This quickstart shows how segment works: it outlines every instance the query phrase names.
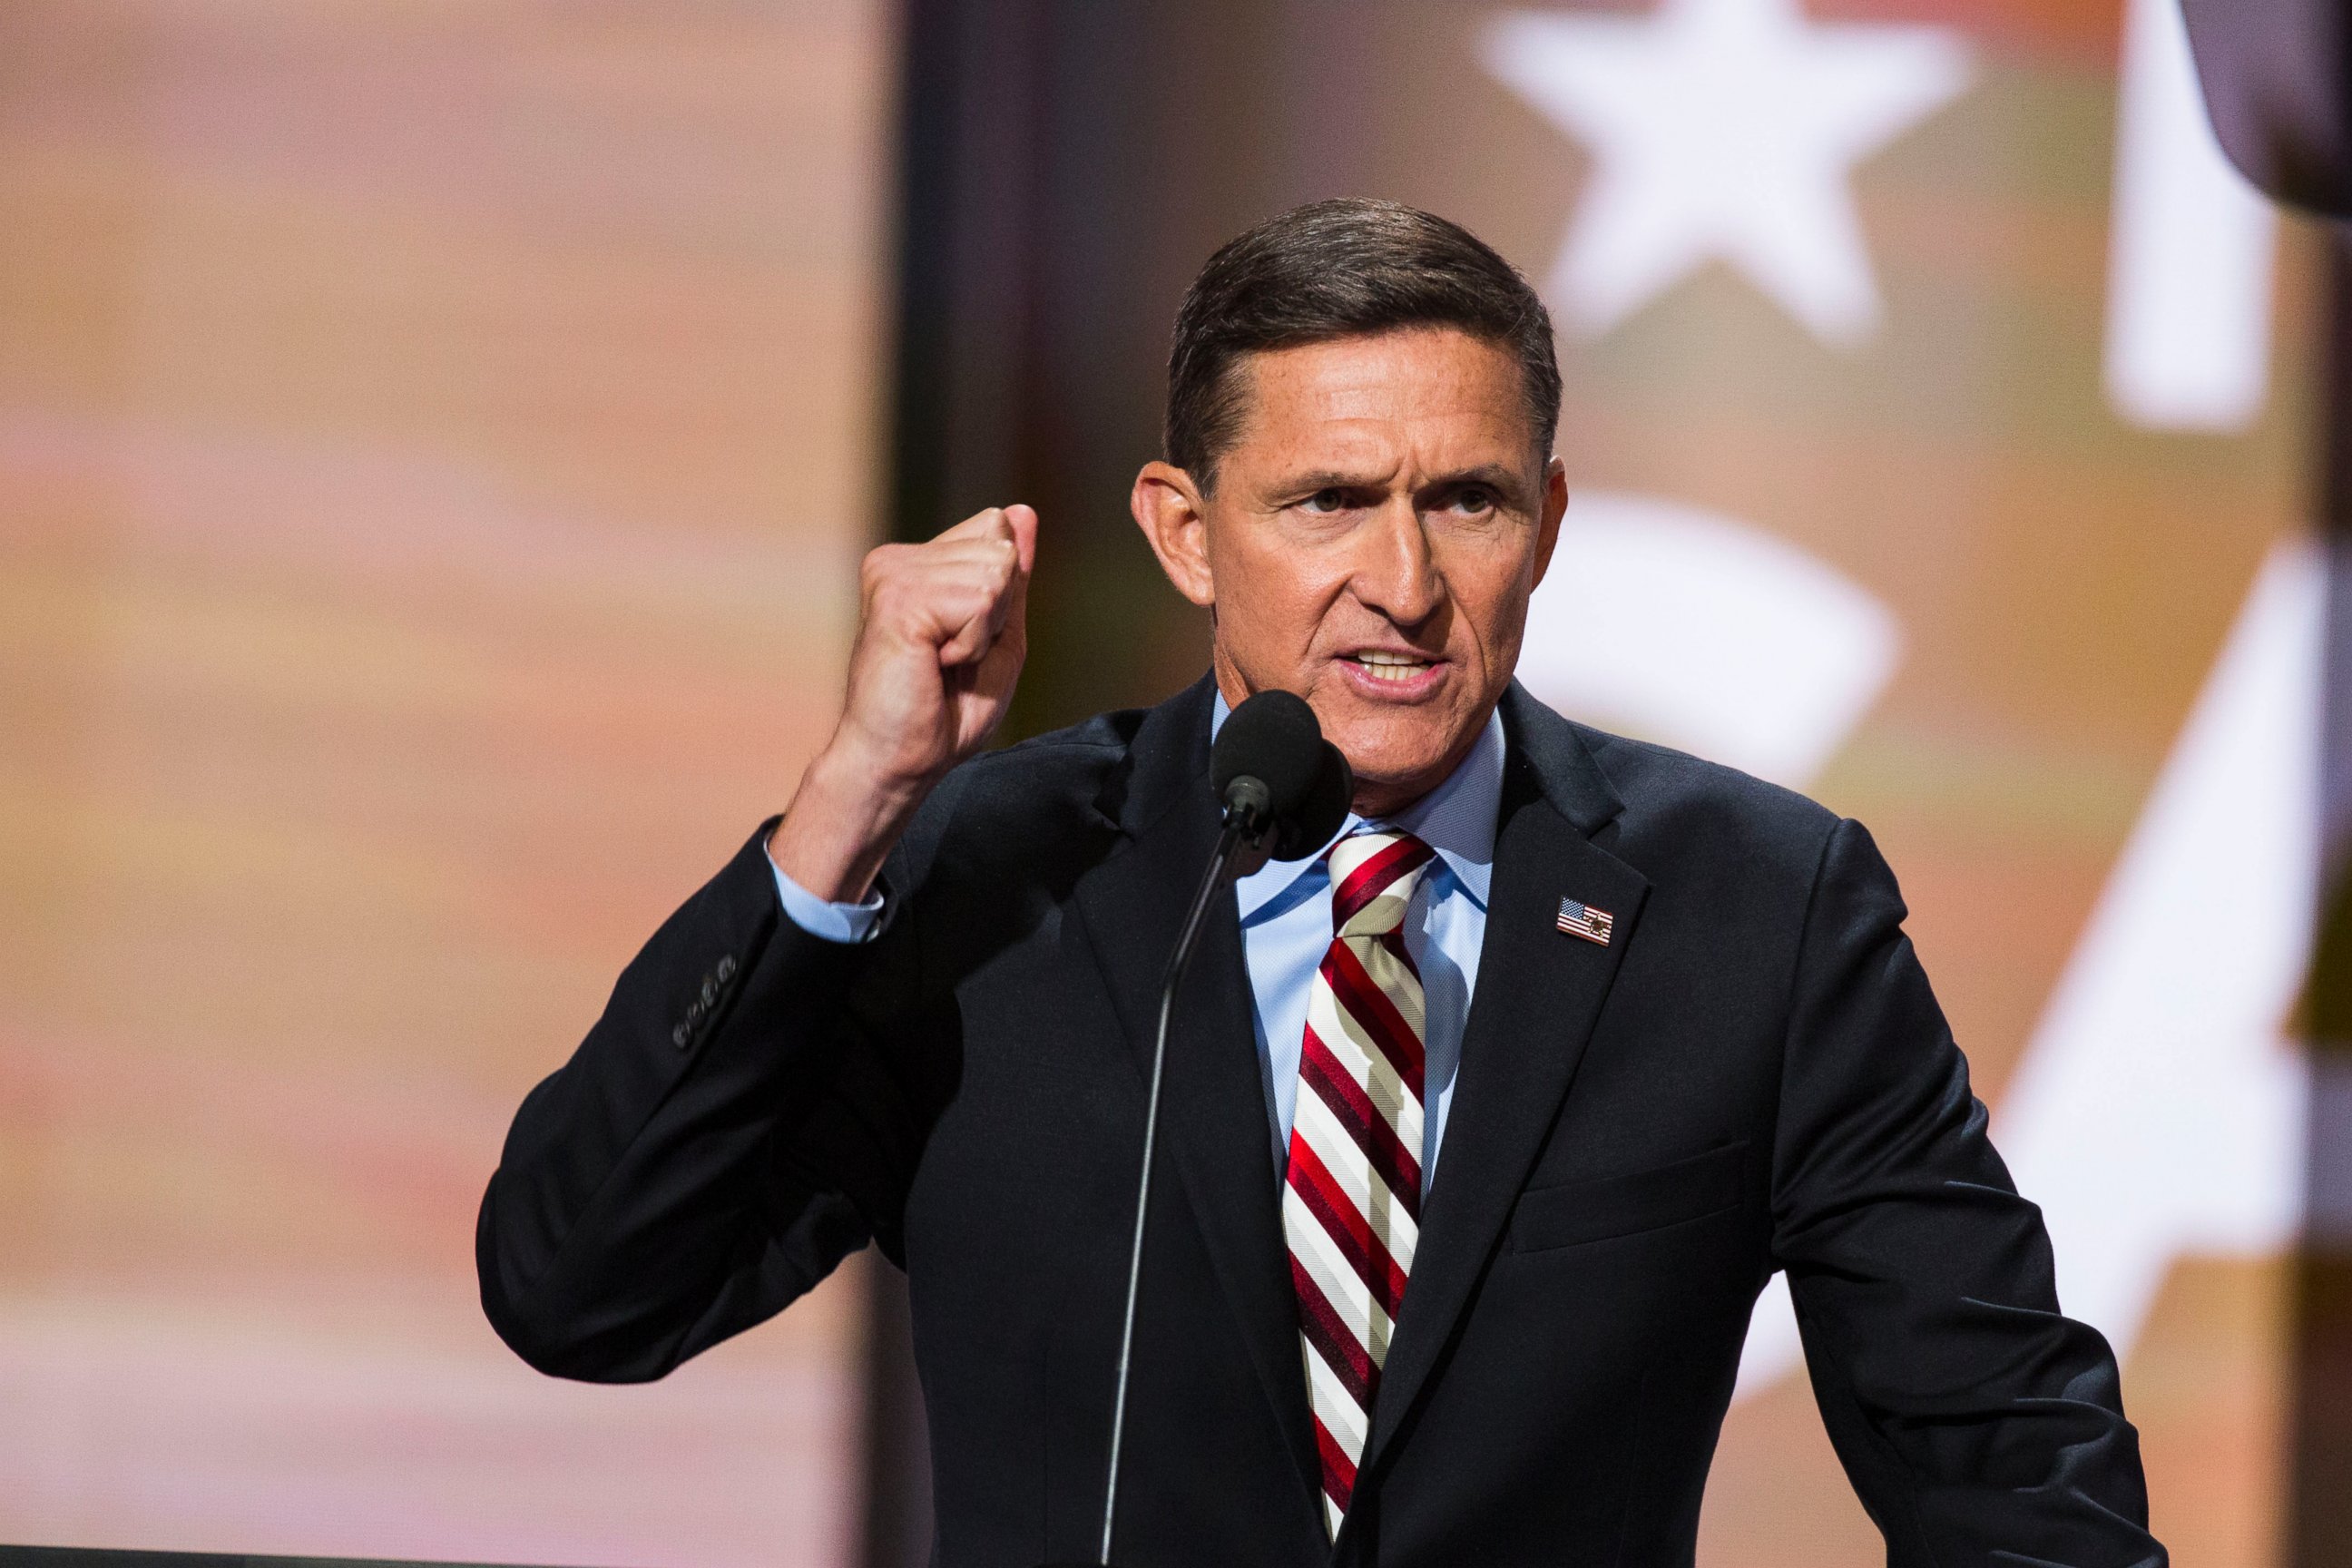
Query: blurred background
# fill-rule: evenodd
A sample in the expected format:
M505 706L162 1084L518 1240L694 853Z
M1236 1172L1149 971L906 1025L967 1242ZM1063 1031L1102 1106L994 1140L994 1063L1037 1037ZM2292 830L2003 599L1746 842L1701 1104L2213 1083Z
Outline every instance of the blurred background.
M2347 791L2343 463L2347 268L2326 227L2275 213L2223 161L2172 0L1684 0L1526 7L1398 0L670 0L662 5L425 0L18 0L0 10L0 1542L575 1563L892 1565L923 1560L927 1491L895 1276L863 1258L784 1316L645 1389L541 1380L498 1344L474 1300L472 1214L515 1103L568 1054L639 941L785 798L835 713L861 551L1020 498L1045 519L1016 735L1169 694L1199 673L1207 627L1161 581L1124 512L1129 479L1156 450L1167 327L1184 284L1217 243L1286 205L1335 193L1392 195L1467 224L1542 284L1560 329L1570 521L1535 612L1522 678L1555 707L1790 783L1870 825L1903 878L1919 943L2021 1184L2048 1212L2067 1307L2115 1341L2164 1540L2199 1568L2352 1561L2352 971L2327 898ZM1884 1559L1814 1415L1783 1294L1761 1303L1708 1497L1700 1561L1730 1568L1859 1568Z

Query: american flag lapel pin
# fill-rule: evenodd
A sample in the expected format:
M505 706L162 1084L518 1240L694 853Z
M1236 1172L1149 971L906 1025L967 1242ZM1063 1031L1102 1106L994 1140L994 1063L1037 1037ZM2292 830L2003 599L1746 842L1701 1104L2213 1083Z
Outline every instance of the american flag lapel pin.
M1613 917L1607 911L1593 908L1572 899L1562 897L1555 925L1559 931L1604 946L1609 945L1613 929Z

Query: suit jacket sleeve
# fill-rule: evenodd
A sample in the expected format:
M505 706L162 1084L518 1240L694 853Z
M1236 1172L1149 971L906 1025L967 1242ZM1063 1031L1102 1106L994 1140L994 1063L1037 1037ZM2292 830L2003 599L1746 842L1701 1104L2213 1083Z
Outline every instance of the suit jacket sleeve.
M881 1052L889 1020L864 998L904 991L915 939L894 892L886 903L887 928L866 944L827 942L783 918L764 843L772 821L663 924L620 976L604 1011L569 1061L530 1092L517 1114L479 1211L476 1255L483 1308L499 1334L534 1368L557 1375L617 1383L657 1378L697 1352L777 1312L877 1235L894 1256L898 1207L921 1141L909 1093ZM885 871L885 888L908 885L903 853Z
M1790 1014L1773 1177L1775 1260L1788 1271L1818 1403L1841 1458L1900 1568L1971 1564L2162 1565L2166 1554L2150 1535L2137 1434L2122 1415L2117 1363L2099 1332L2060 1314L2048 1239L2037 1208L2019 1195L1987 1135L1987 1115L1901 923L1906 913L1895 879L1866 832L1845 821L1832 829L1815 878Z

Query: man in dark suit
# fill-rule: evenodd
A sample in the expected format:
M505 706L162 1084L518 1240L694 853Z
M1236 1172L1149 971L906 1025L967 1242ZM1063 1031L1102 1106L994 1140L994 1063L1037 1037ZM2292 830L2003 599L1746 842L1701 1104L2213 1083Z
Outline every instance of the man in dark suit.
M489 1320L530 1364L561 1376L645 1380L782 1309L869 1238L907 1270L933 1450L938 1562L957 1566L1092 1557L1160 971L1219 829L1207 760L1227 707L1270 687L1303 694L1356 771L1355 815L1321 853L1254 872L1220 896L1176 1016L1166 1071L1165 1179L1152 1191L1115 1556L1128 1564L1669 1564L1692 1560L1703 1487L1753 1302L1774 1269L1788 1270L1822 1417L1896 1564L2161 1564L2112 1354L2097 1333L2060 1315L2044 1229L1986 1140L1984 1112L1906 938L1896 883L1861 826L1730 770L1568 722L1510 681L1527 612L1566 505L1550 323L1524 279L1462 229L1391 204L1340 201L1286 214L1222 249L1187 295L1171 354L1166 458L1139 474L1132 509L1173 584L1215 617L1212 674L1166 703L979 755L1014 685L1037 518L1016 505L868 557L843 720L792 803L652 937L573 1058L525 1100L483 1204L478 1260Z

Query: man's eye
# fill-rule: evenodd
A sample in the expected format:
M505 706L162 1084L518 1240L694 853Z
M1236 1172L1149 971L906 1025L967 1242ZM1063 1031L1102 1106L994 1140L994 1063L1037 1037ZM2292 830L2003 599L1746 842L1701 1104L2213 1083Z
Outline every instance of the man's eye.
M1456 510L1470 513L1481 513L1494 510L1496 500L1492 492L1481 488L1473 487L1464 490L1456 496L1454 503Z
M1335 488L1326 488L1306 498L1300 504L1304 510L1314 512L1336 512L1346 509L1346 496Z

